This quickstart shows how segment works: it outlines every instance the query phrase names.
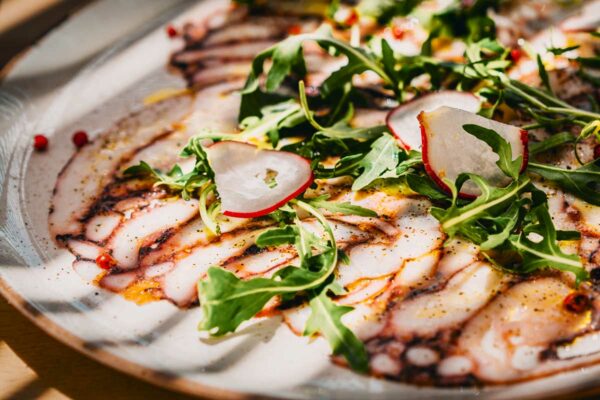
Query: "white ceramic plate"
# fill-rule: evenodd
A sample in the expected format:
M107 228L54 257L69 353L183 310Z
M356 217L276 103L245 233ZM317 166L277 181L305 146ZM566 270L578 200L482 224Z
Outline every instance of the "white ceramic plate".
M186 0L103 0L94 3L56 29L12 66L0 90L0 291L18 308L49 333L80 351L108 365L154 383L180 391L212 397L237 398L256 395L284 398L440 398L529 398L578 392L595 386L599 367L587 368L550 378L517 385L479 390L421 388L361 376L330 364L327 344L321 339L312 341L294 335L275 318L253 322L232 337L218 341L201 339L196 329L199 310L182 311L165 301L139 306L87 283L71 269L72 256L67 250L57 248L49 237L47 226L48 204L57 174L73 152L71 133L82 128L95 135L140 106L144 97L160 88L184 86L183 81L166 72L165 66L174 43L165 36L164 27L168 21L180 22L202 14L205 4ZM51 146L46 153L32 155L31 139L38 131L50 136Z

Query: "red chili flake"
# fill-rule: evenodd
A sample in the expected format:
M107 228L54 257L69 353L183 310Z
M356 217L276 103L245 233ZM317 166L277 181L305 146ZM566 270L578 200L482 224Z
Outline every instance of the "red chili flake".
M177 37L179 34L178 30L172 25L168 25L166 28L166 32L168 36L168 37L173 38Z
M402 40L406 32L405 29L404 29L397 25L393 25L391 29L392 34L394 38L398 40Z
M350 26L351 26L357 23L359 19L359 16L356 10L354 9L352 9L349 13L344 22L345 25Z
M519 49L517 48L515 48L510 51L510 57L514 63L518 62L521 57L523 56L523 52Z
M72 140L76 147L80 148L84 146L89 142L87 133L84 131L78 131L73 134L72 139Z
M96 259L96 264L101 268L106 270L110 270L113 265L115 264L114 261L111 256L105 253L101 253Z
M586 294L579 292L573 292L564 298L563 305L566 310L575 313L581 313L589 309L591 304L590 303L590 298Z
M302 33L302 28L300 25L296 24L295 24L293 25L292 25L288 28L287 33L290 35L297 35L301 33Z
M600 157L600 144L598 144L594 147L594 151L593 153L594 159L599 159Z
M47 149L49 142L46 136L41 134L39 134L34 136L34 143L33 143L35 151L44 151Z

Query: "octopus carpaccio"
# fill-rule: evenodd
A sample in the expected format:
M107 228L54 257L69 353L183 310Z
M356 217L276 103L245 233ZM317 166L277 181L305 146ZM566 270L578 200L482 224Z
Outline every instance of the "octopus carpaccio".
M315 194L328 193L334 198L375 210L381 218L329 215L337 241L350 260L338 266L336 279L348 292L335 301L355 307L343 320L366 345L372 375L419 384L448 385L498 384L526 380L600 362L600 291L591 283L582 288L593 298L591 310L581 313L568 312L562 301L576 287L571 275L548 271L526 276L511 275L494 268L471 243L455 239L448 242L437 220L429 214L429 200L399 191L371 189L357 193L350 192L348 180L319 181ZM222 218L220 237L212 236L199 217L197 201L185 201L141 180L123 178L122 170L142 160L166 171L176 162L189 169L189 161L178 157L179 150L195 133L212 131L236 133L240 93L252 59L258 52L285 37L292 26L309 32L320 24L317 18L252 15L243 7L214 0L211 11L183 26L183 47L172 55L170 64L184 76L191 90L149 105L117 123L75 154L58 177L49 218L51 235L75 255L74 269L84 278L135 302L169 301L184 309L198 305L196 284L211 265L219 265L242 277L268 276L282 267L296 262L294 248L259 249L254 243L256 237L273 223L266 219ZM582 239L566 242L565 249L578 253L593 277L600 266L600 210L550 186L542 186L548 195L556 228L580 231ZM556 28L557 3L521 2L496 14L500 40L509 43L523 37L535 44L552 34L566 44L578 40L578 33L568 34ZM596 89L581 82L559 56L550 74L563 100L575 101L582 96L599 95ZM358 126L380 122L394 102L373 89L373 102L369 107L358 110L353 123ZM310 84L322 81L324 72L338 69L339 61L316 48L308 50ZM397 51L412 54L426 37L417 25L402 39L392 37L387 30L368 27L374 35L386 35ZM310 311L303 305L281 311L271 302L264 314L280 313L290 329L300 335ZM520 62L511 73L521 79L533 79L528 61ZM116 265L107 273L94 262L100 254L110 254ZM449 47L437 50L440 57L457 58L465 49ZM377 84L366 73L357 84L368 90ZM306 229L321 232L314 220L305 219ZM560 160L564 166L574 162L571 152ZM577 51L585 52L599 44L587 43ZM584 142L580 153L585 157L592 157ZM599 16L597 1L586 6Z

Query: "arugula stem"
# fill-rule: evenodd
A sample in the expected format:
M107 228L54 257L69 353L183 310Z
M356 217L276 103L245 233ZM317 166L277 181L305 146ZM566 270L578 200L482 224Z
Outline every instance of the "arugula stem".
M252 138L261 138L265 135L270 131L274 129L278 126L280 122L292 115L300 111L300 105L294 104L286 111L282 113L278 113L269 118L265 119L258 126L243 131L243 132L239 135L245 139Z
M544 103L540 101L536 98L532 96L531 96L527 93L511 83L507 82L506 81L505 85L507 89L511 90L518 95L532 104L538 107L543 110L547 110L549 108Z
M533 88L518 81L512 80L504 80L503 82L506 88L513 91L515 93L532 104L547 112L564 114L586 118L595 119L600 119L600 114L594 112L582 110L574 107L565 102L554 97L538 89ZM552 104L549 105L541 101L540 98Z
M550 255L547 253L541 252L529 247L524 245L518 241L514 241L512 244L519 250L530 253L542 259L548 260L554 262L565 264L574 268L577 272L581 270L582 266L580 261L573 260L568 258L556 256L557 255Z
M576 109L567 103L559 99L554 96L547 93L546 92L522 83L522 82L514 80L510 80L511 84L520 88L524 91L528 92L532 95L536 96L545 100L551 103L556 106L566 108L572 109Z
M447 231L454 226L459 224L503 202L517 194L518 192L530 183L530 178L525 178L510 191L494 200L472 209L460 215L453 218L449 219L442 224L443 231Z
M212 210L207 209L207 199L208 195L216 189L216 184L210 184L201 190L201 193L199 199L199 208L200 216L207 229L214 235L219 235L220 231L219 227L215 222L211 215L211 210L214 213L215 208Z
M301 200L297 200L296 203L299 207L303 209L315 217L319 221L329 238L330 243L332 248L337 248L335 237L331 226L325 217L315 208L309 204ZM332 264L337 265L337 250L334 256L334 261Z
M306 94L304 81L301 80L298 85L299 89L299 99L302 110L307 120L316 130L320 131L324 131L327 129L318 123L314 118L313 114L310 110Z
M547 110L551 112L568 114L587 118L596 119L600 119L600 114L571 107L567 108L561 107L548 107Z

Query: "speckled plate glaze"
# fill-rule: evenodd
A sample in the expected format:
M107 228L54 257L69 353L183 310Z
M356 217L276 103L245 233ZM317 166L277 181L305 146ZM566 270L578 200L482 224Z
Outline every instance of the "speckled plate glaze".
M0 292L15 306L51 335L102 363L159 385L187 393L218 398L246 398L253 397L347 399L378 398L534 398L578 393L596 387L600 367L593 367L517 385L476 389L421 388L360 376L330 363L328 345L321 339L311 341L293 334L275 318L254 321L232 336L222 340L203 339L197 331L198 309L183 311L164 301L139 306L85 282L71 268L72 256L67 250L57 248L49 238L47 220L49 200L56 176L74 150L69 138L74 130L84 129L94 135L142 105L143 97L163 87L183 87L184 82L167 72L165 67L172 44L163 32L167 21L181 22L203 12L204 3L184 0L102 0L94 3L61 25L12 65L0 88ZM40 131L50 137L51 148L45 153L32 153L31 137Z

